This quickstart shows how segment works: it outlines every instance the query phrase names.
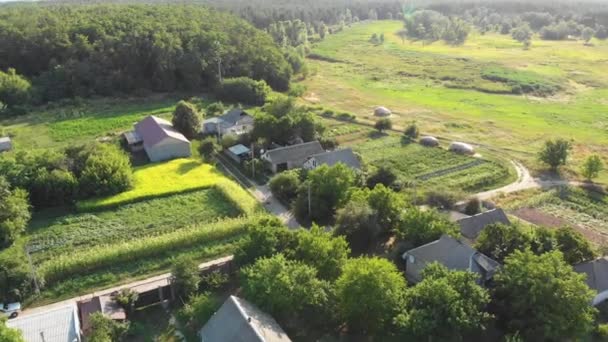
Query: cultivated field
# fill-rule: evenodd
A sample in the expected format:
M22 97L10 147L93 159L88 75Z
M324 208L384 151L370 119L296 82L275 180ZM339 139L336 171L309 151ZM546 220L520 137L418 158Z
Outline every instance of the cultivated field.
M401 21L377 21L357 24L316 44L309 59L314 74L302 82L309 88L303 97L305 101L353 113L362 121L374 122L373 107L382 105L394 110L393 120L400 128L415 119L424 132L447 138L486 145L501 154L506 152L535 168L535 154L545 139L556 137L574 139L576 144L573 169L578 170L578 164L590 151L608 156L608 42L592 40L592 46L584 46L581 41L542 41L534 38L531 50L523 50L520 44L507 35L473 33L463 46L452 46L439 42L428 45L418 42L403 41L394 34L403 27ZM386 41L378 46L368 41L373 33L384 34ZM535 89L525 95L512 94L522 89ZM608 182L608 171L604 171L599 180Z

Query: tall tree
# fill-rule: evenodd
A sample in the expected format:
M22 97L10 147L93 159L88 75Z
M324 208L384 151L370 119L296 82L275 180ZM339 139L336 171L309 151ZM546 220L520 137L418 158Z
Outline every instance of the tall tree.
M195 294L198 290L199 284L201 280L198 264L193 258L186 256L182 256L173 260L171 268L171 283L178 295L184 298L188 298Z
M456 225L451 222L434 209L428 210L422 210L416 207L412 207L407 209L402 215L398 226L395 231L397 237L403 240L410 242L415 246L419 246L438 239L444 234L459 236L459 230Z
M185 101L180 101L177 105L173 113L172 122L173 126L187 138L190 139L194 138L200 131L201 127L200 115L194 105Z
M29 81L16 73L15 69L9 68L7 72L0 71L0 109L2 105L9 107L24 104L27 102L30 95L31 85Z
M310 230L302 230L298 231L297 244L293 253L293 257L317 269L319 278L323 279L332 280L336 279L341 273L343 267L347 260L350 250L344 237L338 236L334 237L331 233L327 232L322 228L314 224Z
M521 43L522 43L525 49L529 49L529 48L531 44L531 39L533 35L533 33L530 27L527 23L523 23L511 31L512 38Z
M548 165L549 165L552 171L556 171L558 167L566 164L569 153L572 148L572 143L564 139L557 139L555 140L550 140L546 141L542 149L539 154L539 160Z
M496 224L490 224L483 229L477 239L475 247L480 252L501 263L502 263L507 256L518 250L522 251L529 247L531 240L529 235L518 225L507 225L498 223Z
M409 338L414 337L418 340L462 340L466 335L483 331L491 316L485 309L491 300L488 291L476 283L478 275L465 271L450 271L443 265L436 263L431 263L423 271L423 281L408 290L406 297L405 311L396 316L396 322L403 334Z
M29 206L27 194L24 190L18 189L11 189L9 184L4 177L0 176L0 247L3 246L10 245L25 229L31 216Z
M393 318L402 307L406 285L405 280L394 264L385 259L364 257L348 260L342 274L337 280L335 284L338 306L338 310L343 318L348 324L349 330L372 334L381 332L385 329L391 327Z
M582 165L581 172L584 177L588 180L591 180L598 177L599 173L603 170L604 167L603 162L600 156L595 154L586 158Z
M590 303L594 297L594 292L585 284L585 276L577 273L568 265L564 261L561 253L556 251L547 253L537 256L529 251L516 251L505 259L505 263L494 278L496 286L493 295L499 322L504 325L508 332L514 333L518 332L524 340L559 340L570 339L575 340L584 336L591 331L594 321L596 310Z

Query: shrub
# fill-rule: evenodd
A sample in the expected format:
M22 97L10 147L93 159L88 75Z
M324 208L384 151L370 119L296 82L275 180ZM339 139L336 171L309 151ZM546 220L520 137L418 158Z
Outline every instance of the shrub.
M210 160L213 155L217 152L219 146L218 145L215 137L208 137L204 139L203 139L200 144L198 150L201 156L204 160Z
M91 331L87 337L87 341L92 342L102 342L119 341L126 333L129 327L128 323L120 323L105 316L102 312L97 312L90 315Z
M210 290L215 291L221 289L228 283L229 279L228 275L218 270L217 270L204 275L201 278L201 287L206 290Z
M336 138L332 137L322 137L318 139L319 143L320 143L324 150L333 150L340 145Z
M385 166L381 166L375 170L375 172L370 175L367 180L367 188L373 189L376 185L381 184L386 187L390 187L394 184L397 179L397 175L395 171L391 168Z
M465 214L471 216L478 214L481 212L481 202L477 197L473 197L467 201L464 211Z
M459 194L448 190L442 189L429 190L431 191L426 192L425 197L425 202L429 205L441 209L451 209L458 200L459 198Z
M380 119L374 124L374 128L378 130L379 132L383 132L386 130L390 130L392 127L392 121L388 118L382 118L384 119Z
M296 197L299 186L300 188L301 182L297 172L288 171L275 175L269 182L269 187L273 195L283 203L287 204L291 202Z
M404 134L405 138L406 137L410 140L414 140L418 138L419 134L419 130L416 124L417 123L412 123L405 129Z
M237 78L229 78L224 80L220 85L217 91L218 95L223 101L236 102L259 106L263 105L271 91L270 87L266 83L265 81L256 81L250 78L244 77L239 77Z
M177 317L190 331L195 332L203 326L219 308L222 304L218 298L208 293L204 293L193 296L177 313Z
M222 114L225 110L225 108L224 104L220 101L209 104L205 109L205 112L206 116L214 116Z
M356 120L356 116L350 113L343 112L343 113L338 114L336 117L336 119L343 121L347 121L352 122Z
M131 166L128 156L117 147L113 145L105 144L96 144L95 146L84 150L84 167L79 179L80 189L80 193L87 197L96 196L105 196L119 193L131 188L133 180Z
M591 180L597 177L604 167L602 160L599 155L590 155L584 162L581 169L581 173L587 180Z
M227 149L237 144L239 139L236 135L232 134L227 134L221 137L221 144L223 149Z
M114 297L117 303L126 311L127 317L131 315L135 308L135 304L139 298L139 294L129 288L122 288Z
M188 256L181 256L173 260L171 270L171 283L177 294L183 298L188 298L198 291L198 287L201 280L198 264L194 259Z
M557 139L555 140L549 140L545 142L545 144L539 154L539 160L544 163L550 166L551 170L555 171L560 165L565 165L570 151L572 149L572 145L569 141L562 139Z

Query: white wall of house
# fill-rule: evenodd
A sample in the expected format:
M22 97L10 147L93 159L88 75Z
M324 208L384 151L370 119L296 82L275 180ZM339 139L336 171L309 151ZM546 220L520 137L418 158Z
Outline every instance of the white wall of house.
M145 149L150 161L155 162L173 159L178 158L191 157L191 152L190 143L169 137L150 147L146 146Z
M608 290L605 290L605 291L598 293L593 300L592 305L595 306L603 302L608 299Z
M308 170L312 170L316 168L318 165L317 160L314 158L310 158L310 159L306 161L303 165L303 168Z

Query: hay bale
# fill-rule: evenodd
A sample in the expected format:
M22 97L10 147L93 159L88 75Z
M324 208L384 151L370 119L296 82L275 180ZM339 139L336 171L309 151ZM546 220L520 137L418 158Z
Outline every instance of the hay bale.
M381 117L387 117L391 115L392 113L390 110L385 107L380 106L380 107L375 108L374 112L374 116Z
M439 142L438 139L432 136L424 136L420 138L419 143L424 146L429 147L435 147L439 146Z
M474 155L475 153L475 149L471 145L461 142L452 142L452 143L449 148L450 151L461 154Z

